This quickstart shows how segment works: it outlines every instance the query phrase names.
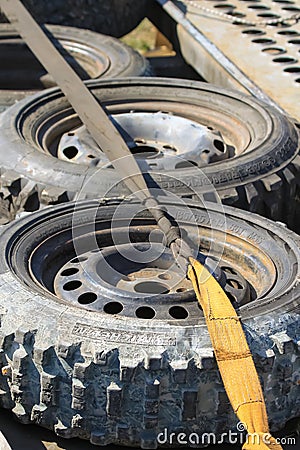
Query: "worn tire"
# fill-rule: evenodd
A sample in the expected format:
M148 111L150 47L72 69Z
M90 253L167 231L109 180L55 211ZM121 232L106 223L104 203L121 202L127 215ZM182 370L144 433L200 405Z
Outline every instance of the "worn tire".
M138 2L134 0L71 0L66 1L54 0L50 2L31 0L24 0L24 4L35 18L38 22L79 27L83 27L88 29L117 37L119 37L127 33L137 26L140 21L145 17L146 0L139 0ZM0 14L0 20L6 21L5 16Z
M251 97L204 83L169 79L138 79L88 82L90 89L107 107L110 112L126 111L131 109L174 111L174 115L189 117L206 125L211 125L237 137L246 136L245 151L233 158L213 163L201 168L196 167L153 173L153 178L163 188L184 197L207 191L207 179L215 188L223 203L261 214L271 219L287 223L290 228L296 229L299 216L299 138L298 130L287 118L268 106ZM104 195L120 180L115 170L107 168L97 175L97 168L58 159L44 149L41 143L48 128L53 125L58 113L64 117L71 117L72 110L68 108L68 103L58 89L43 92L12 107L0 116L1 146L0 162L2 186L2 208L8 219L12 218L17 210L33 211L41 205L71 200L89 178L89 183L83 195L93 198ZM110 195L128 194L126 187L121 182ZM71 125L61 125L70 128L75 126L74 120Z
M130 47L118 40L109 36L99 34L88 30L69 27L51 25L49 29L81 66L83 70L71 64L80 75L82 79L88 79L111 78L133 76L151 76L151 69L148 61ZM0 75L0 112L17 101L46 87L52 87L56 85L53 80L26 47L23 41L10 24L0 24L0 59L2 63Z
M230 430L236 432L237 419L231 409L216 364L204 320L195 300L189 300L181 294L143 297L118 289L99 282L97 311L92 309L93 304L71 303L53 293L52 278L62 265L77 254L70 242L72 228L81 245L81 261L86 250L90 251L91 221L95 220L98 239L97 244L102 250L112 245L103 230L109 229L118 204L121 219L130 218L131 242L144 242L154 220L136 202L106 201L79 202L75 210L71 203L44 209L3 227L0 239L0 282L1 346L0 405L13 411L23 423L32 422L54 430L58 435L69 438L77 436L99 445L113 443L146 448L157 448L156 435L168 428L168 433L215 433L216 439ZM259 216L227 207L224 212L219 205L207 204L205 209L197 203L170 203L166 200L166 206L171 215L181 218L181 226L193 241L198 226L203 250L212 229L216 234L214 244L218 243L223 231L228 233L220 266L225 262L249 275L249 281L265 275L264 267L270 267L275 276L271 283L263 286L264 294L240 307L239 312L263 388L272 432L282 429L288 420L300 415L299 375L300 261L299 237L285 228ZM139 301L155 310L157 317L150 319L135 317ZM188 309L189 316L172 318L168 313L169 306L174 303ZM113 303L123 303L123 311L109 310L105 307ZM261 289L260 282L254 281L254 288ZM242 260L235 259L235 255L243 255Z

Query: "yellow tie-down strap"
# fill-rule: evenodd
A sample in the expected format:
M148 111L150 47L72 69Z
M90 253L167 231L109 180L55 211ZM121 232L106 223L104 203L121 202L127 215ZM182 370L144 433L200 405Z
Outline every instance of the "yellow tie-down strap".
M282 448L270 434L265 403L261 386L249 347L239 318L228 297L219 284L204 266L191 257L188 269L188 276L192 283L199 303L203 311L220 373L230 402L236 414L247 430L248 435L242 450L282 450Z

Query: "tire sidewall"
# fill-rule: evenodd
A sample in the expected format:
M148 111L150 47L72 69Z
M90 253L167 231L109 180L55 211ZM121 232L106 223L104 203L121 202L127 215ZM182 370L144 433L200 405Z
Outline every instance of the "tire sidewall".
M199 176L199 170L194 169L175 171L170 171L166 176L163 172L157 176L153 175L154 180L158 182L161 187L181 194L190 193L191 189L197 192L207 191L207 179L218 191L252 182L272 173L288 164L296 155L298 151L298 134L295 128L286 118L269 107L252 98L236 93L198 82L158 79L144 80L134 79L128 80L120 79L107 82L87 82L88 86L92 89L100 89L106 101L114 97L116 89L129 93L135 91L137 98L143 97L144 85L156 90L160 87L167 87L174 91L184 89L190 96L188 101L197 104L198 97L200 102L202 93L211 95L212 101L216 92L225 101L233 101L243 112L243 104L258 111L258 118L266 120L269 134L259 146L234 158L202 168L203 177ZM38 119L45 109L51 111L53 104L59 110L64 103L59 90L54 88L21 102L4 113L1 118L1 127L3 131L0 142L3 148L9 147L12 157L7 158L7 152L3 152L1 166L10 169L19 171L22 175L41 183L61 187L65 187L70 191L77 192L84 183L92 177L93 181L89 183L87 195L103 195L120 180L114 170L110 169L103 170L95 177L97 169L91 168L62 161L41 152L24 141L21 116L25 118L28 110L34 110L34 120ZM127 194L128 190L122 184L117 187L119 194ZM174 99L178 101L179 95L175 94Z

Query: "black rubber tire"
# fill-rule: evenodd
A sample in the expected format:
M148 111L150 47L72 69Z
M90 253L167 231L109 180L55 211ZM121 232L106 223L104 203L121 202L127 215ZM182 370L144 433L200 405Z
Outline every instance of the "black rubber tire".
M53 25L48 27L55 37L60 40L70 53L81 65L86 72L78 70L82 79L94 79L139 76L148 76L152 73L148 61L141 55L130 47L115 38L83 29ZM0 59L2 63L0 75L0 112L17 101L46 87L52 87L56 85L23 42L12 26L7 24L0 24Z
M159 173L153 176L160 186L181 196L189 196L206 191L207 178L217 191L223 203L261 214L276 221L284 221L292 230L297 228L299 209L299 136L297 128L285 117L273 109L255 99L237 92L223 89L206 83L158 78L89 82L87 83L93 93L112 111L131 109L142 101L141 109L151 109L151 102L155 101L154 111L158 107L173 109L175 103L181 110L174 113L183 116L189 115L188 108L195 107L194 114L201 123L215 125L214 120L224 121L223 127L228 127L225 120L232 120L231 125L238 131L247 129L250 142L245 152L234 158L211 164L203 168L200 176L197 168L189 168ZM43 137L35 134L41 124L59 112L69 116L72 112L68 107L68 103L58 89L43 92L12 107L0 116L0 143L1 147L0 162L2 177L2 208L8 219L13 218L17 210L33 211L42 205L71 200L82 187L85 181L97 173L97 169L60 160L42 151L38 142ZM101 176L94 176L85 191L85 196L93 198L107 195L107 191L120 179L115 171L109 168L101 171ZM108 195L127 195L128 191L122 183ZM213 114L219 115L215 120Z
M205 433L214 433L219 440L221 433L236 432L237 419L231 409L214 358L207 330L199 310L195 317L182 320L140 319L128 316L128 312L111 315L102 310L94 311L60 300L35 281L29 271L28 262L34 251L44 245L53 252L70 245L70 230L80 229L77 236L91 232L87 225L96 218L98 226L109 227L118 202L106 201L78 202L76 211L73 204L59 205L37 212L3 227L0 239L0 280L1 346L0 405L13 411L23 423L32 422L54 430L58 435L69 438L78 436L100 446L111 443L148 448L157 448L157 434L168 428L168 433L196 433L201 437ZM267 293L240 308L240 314L264 391L270 424L273 432L283 428L287 420L298 417L300 413L298 374L300 360L299 350L300 288L300 237L285 228L259 216L227 207L224 214L220 205L206 204L207 210L192 201L186 205L165 202L167 208L173 216L178 212L183 222L182 227L193 227L189 218L194 217L201 236L210 229L226 231L230 254L230 241L245 256L250 257L249 274L261 273L254 256L258 252L271 262L277 277ZM130 217L142 226L151 217L136 202L124 202L121 217ZM131 294L113 290L103 295L108 301L132 301ZM40 257L35 270L42 272L49 264ZM55 236L57 249L46 243L49 236ZM169 309L163 299L160 308Z
M79 27L81 27L113 36L119 37L129 32L138 25L138 23L146 16L146 10L147 0L84 0L52 0L50 3L43 0L24 0L24 4L35 18L38 22ZM0 12L0 20L5 21L7 20Z

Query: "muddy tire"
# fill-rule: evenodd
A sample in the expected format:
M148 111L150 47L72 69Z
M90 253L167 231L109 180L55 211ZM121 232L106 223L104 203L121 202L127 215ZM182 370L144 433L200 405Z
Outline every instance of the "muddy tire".
M91 90L106 106L108 111L116 117L124 117L139 138L143 143L143 131L152 133L171 122L171 133L168 126L161 130L164 147L162 153L146 145L145 157L141 155L155 183L179 196L195 198L199 194L209 197L211 186L216 190L223 203L261 214L274 220L287 223L290 228L296 229L299 209L299 139L298 130L286 117L255 99L236 92L222 89L205 83L164 79L126 79L114 81L88 82ZM97 151L90 138L82 151L85 161L78 160L76 147L81 137L76 135L76 130L80 130L80 122L74 115L66 100L58 89L43 92L10 108L0 118L1 144L0 164L1 169L3 210L7 209L7 220L12 219L18 210L32 211L42 205L72 200L85 185L83 197L90 197L127 195L128 191L112 168L100 169L95 164ZM201 126L200 134L208 135L209 142L203 140L204 150L224 156L224 152L217 150L216 145L235 149L236 153L233 157L196 167L203 154L198 153L197 140L193 149L194 161L182 161L173 169L175 158L171 159L167 155L178 150L167 140L176 137L180 155L191 160L191 154L187 151L192 140L191 132ZM60 157L58 140L68 138L68 157L64 154ZM216 133L220 133L225 138L222 143ZM205 150L205 145L210 145L209 150ZM152 183L148 176L148 184Z
M104 200L79 202L75 208L71 203L44 209L3 227L0 239L0 278L1 348L0 405L13 411L19 420L52 429L60 436L69 438L78 436L99 445L112 443L156 449L158 433L197 433L202 447L201 435L214 432L217 440L221 433L236 432L237 419L231 410L216 364L202 313L187 280L176 281L173 260L167 250L147 263L125 261L129 242L125 233L129 224L131 247L140 250L149 244L149 233L154 236L156 227L151 216L136 203ZM238 308L264 391L270 424L273 432L283 428L287 421L300 415L299 376L300 258L299 237L285 228L261 217L228 207L224 211L220 205L206 204L206 209L193 202L186 204L164 201L171 215L180 219L181 230L188 235L192 245L197 249L197 230L201 238L201 255L208 255L225 277L224 289L236 298L245 286ZM149 283L164 284L166 290L157 295ZM104 261L114 270L112 278L104 268ZM117 247L113 246L112 229L118 234ZM118 209L119 218L115 226L112 220ZM229 287L231 278L235 278L235 290Z
M146 59L129 47L117 39L82 29L52 25L47 27L61 43L67 51L66 57L82 79L90 79L111 78L131 76L149 76L151 72L150 66ZM42 89L55 86L53 79L49 76L11 26L7 24L0 24L0 58L2 65L0 76L0 112L24 97Z
M138 23L146 16L146 0L139 0L138 2L134 0L93 0L89 1L83 0L77 0L67 1L55 0L50 2L31 0L25 0L24 4L29 10L36 20L42 23L48 23L60 25L64 25L88 29L113 36L119 37L129 32L138 25ZM5 16L0 14L1 21L6 21Z

